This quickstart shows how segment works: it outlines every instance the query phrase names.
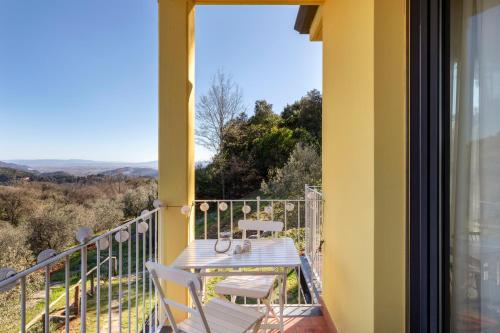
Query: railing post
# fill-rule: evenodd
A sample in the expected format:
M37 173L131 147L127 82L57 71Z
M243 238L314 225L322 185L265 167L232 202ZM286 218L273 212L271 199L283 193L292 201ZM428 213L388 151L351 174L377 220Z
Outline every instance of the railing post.
M23 333L26 331L26 281L25 277L22 277L20 281L20 292L21 312L21 319L20 332Z
M80 314L79 307L79 300L80 286L78 285L76 285L74 290L74 304L75 314L77 318Z
M50 265L45 266L45 306L44 327L44 332L49 332L50 308L49 310L50 298Z
M90 288L89 293L93 298L94 296L95 289L94 282L94 274L93 272L90 276Z
M80 333L86 333L86 307L87 293L86 289L87 275L87 246L84 246L81 251L81 318Z

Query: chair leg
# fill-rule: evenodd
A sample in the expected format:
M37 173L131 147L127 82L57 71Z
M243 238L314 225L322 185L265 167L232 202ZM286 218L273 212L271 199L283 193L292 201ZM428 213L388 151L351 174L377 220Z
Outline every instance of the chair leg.
M253 331L253 333L258 333L259 329L260 331L261 322L262 324L262 319L259 320L259 321L255 323Z

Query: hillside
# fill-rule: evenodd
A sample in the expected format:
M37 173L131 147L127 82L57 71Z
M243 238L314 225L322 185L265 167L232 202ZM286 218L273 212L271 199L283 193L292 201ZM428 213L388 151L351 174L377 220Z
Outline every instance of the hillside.
M17 181L25 179L31 179L36 174L29 172L25 171L7 167L0 166L0 184L3 184L8 183L13 181Z
M3 168L7 168L24 171L28 172L32 172L36 173L37 171L25 165L24 165L13 163L4 162L0 161L0 167Z
M115 176L120 175L132 177L145 177L156 178L158 175L158 170L150 168L128 167L122 167L124 168L120 168L102 172L101 174L107 176Z
M157 169L157 161L143 162L126 162L100 161L77 159L70 159L66 160L62 159L38 159L34 160L15 160L7 161L7 163L26 166L44 173L51 172L58 172L60 171L65 172L74 176L85 176L93 174L99 174L107 171L124 168L144 168Z

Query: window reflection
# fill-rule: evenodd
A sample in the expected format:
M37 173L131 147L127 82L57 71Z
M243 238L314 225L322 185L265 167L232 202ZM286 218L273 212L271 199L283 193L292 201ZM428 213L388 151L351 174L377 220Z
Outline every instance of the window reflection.
M500 332L500 0L451 0L451 60L450 77L451 117L450 228L451 324L452 332Z

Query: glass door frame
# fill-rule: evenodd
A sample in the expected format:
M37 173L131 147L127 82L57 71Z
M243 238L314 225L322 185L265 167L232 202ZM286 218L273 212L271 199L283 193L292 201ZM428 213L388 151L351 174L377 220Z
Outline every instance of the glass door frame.
M449 175L449 143L450 114L449 91L450 78L449 69L450 58L449 45L449 0L407 0L407 62L408 66L407 79L407 127L408 131L407 154L407 257L407 333L449 332Z

